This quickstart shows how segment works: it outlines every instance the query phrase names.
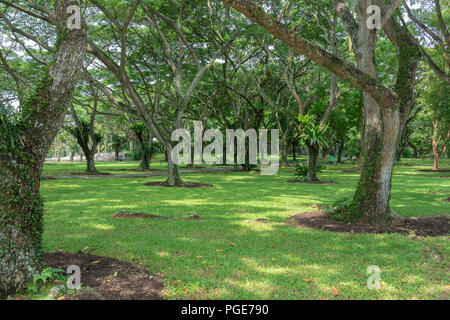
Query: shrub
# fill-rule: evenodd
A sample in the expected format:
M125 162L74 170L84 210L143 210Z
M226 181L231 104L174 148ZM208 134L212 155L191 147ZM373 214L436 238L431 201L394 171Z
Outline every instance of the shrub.
M308 166L303 162L298 162L296 168L295 176L302 178L307 176L307 174ZM316 173L320 173L324 168L322 165L316 164Z

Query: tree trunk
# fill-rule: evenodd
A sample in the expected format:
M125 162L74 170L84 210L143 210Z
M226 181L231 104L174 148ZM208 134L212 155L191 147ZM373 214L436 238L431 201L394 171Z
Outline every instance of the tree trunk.
M168 177L166 181L167 184L173 186L180 186L184 184L184 182L181 178L179 170L179 166L172 161L171 152L172 154L172 148L171 146L167 146L166 148L168 156Z
M433 156L434 160L433 165L433 171L438 171L439 169L439 155L435 153Z
M150 169L150 164L152 156L153 139L153 135L149 131L148 133L144 133L139 135L137 135L137 140L139 147L141 151L142 157L141 161L139 165L139 169L146 170Z
M342 162L342 155L344 147L344 143L340 143L338 147L337 153L338 152L337 158L337 162L340 163Z
M387 108L382 108L367 92L363 92L364 110L364 134L363 154L360 180L350 208L349 221L359 221L370 224L387 224L390 216L389 202L391 186L392 169L394 163L400 130L400 115L397 107ZM360 13L358 17L359 23L359 28L357 36L357 42L354 48L358 68L376 80L377 74L375 58L375 46L377 35L377 30L366 28L368 1L360 1L358 4Z
M12 294L25 285L40 268L41 256L41 249L43 202L39 193L41 172L45 157L53 141L63 122L67 109L71 103L73 94L87 47L87 31L84 22L81 30L68 30L66 26L68 16L67 11L70 1L55 1L55 23L58 29L54 60L45 79L37 87L35 94L29 97L21 106L21 114L24 121L19 128L4 119L0 119L0 299ZM7 126L14 128L8 133L3 129Z
M187 168L193 169L195 167L194 162L194 152L195 152L194 148L194 144L192 142L191 147L191 160L189 164L187 164Z
M361 123L360 132L360 138L361 136L360 143L360 152L358 158L357 168L357 172L361 172L362 168L363 157L364 153L364 149L365 131L365 111L363 106L362 111Z
M307 181L316 181L320 180L317 177L316 172L316 168L317 158L319 154L319 151L317 147L314 147L309 144L306 144L308 153L308 160L307 177Z
M40 267L40 258L42 226L43 202L39 193L41 161L35 162L29 151L10 150L11 157L2 154L0 164L0 238L0 298L4 298L20 289ZM1 151L5 150L2 145Z
M89 173L98 173L98 172L95 166L95 148L91 148L93 149L85 153L86 161L86 172Z
M379 108L375 101L369 97L365 96L365 104L367 112L363 162L362 163L362 170L359 183L352 203L349 209L349 220L354 221L359 221L370 224L388 224L390 213L389 205L392 171L397 147L400 122L399 113L397 109L384 111L380 120Z
M293 159L294 161L298 160L296 158L296 143L295 138L292 142L292 147Z
M289 148L288 141L287 137L285 137L282 142L283 150L282 148L282 153L281 166L284 168L288 167L288 150Z
M435 171L439 170L439 157L446 152L447 144L450 139L450 129L448 129L446 135L443 140L443 145L441 150L437 150L440 142L442 138L440 135L438 138L438 125L439 121L437 118L433 120L433 127L432 148L432 153L431 151L434 161L433 170Z
M151 151L152 146L147 146L142 149L142 156L143 156L139 165L139 169L146 170L150 169L150 164L152 156L152 149Z
M408 138L408 144L413 150L413 158L419 158L419 153L416 146L412 144L409 140Z

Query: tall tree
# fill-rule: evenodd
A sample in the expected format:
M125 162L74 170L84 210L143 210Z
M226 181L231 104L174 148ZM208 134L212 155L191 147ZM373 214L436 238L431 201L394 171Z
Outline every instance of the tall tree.
M283 19L279 21L266 13L262 7L255 4L250 0L223 0L224 3L238 10L281 40L295 50L339 76L364 92L365 120L365 135L363 167L359 183L352 203L345 211L346 219L376 224L388 223L390 214L389 203L392 171L398 140L404 123L414 103L414 84L417 65L421 55L417 41L412 37L405 25L401 25L396 18L392 17L400 1L392 1L387 5L380 1L358 1L355 19L343 1L333 1L352 41L358 68L353 67L350 63L339 58L316 45L299 34L291 31L288 26L289 22ZM368 26L370 12L368 6L376 3L381 12L380 26L385 32L396 49L399 66L393 91L378 81L374 53L378 30Z
M87 34L85 25L80 29L69 30L67 26L69 16L67 7L75 2L64 0L55 2L53 12L43 8L39 11L29 2L30 7L23 7L16 2L0 1L8 7L23 16L34 17L56 26L56 39L53 62L33 94L24 99L19 109L13 114L2 113L0 119L0 297L4 297L22 287L40 267L41 257L40 252L41 248L43 201L39 191L42 165L53 140L61 126L66 112L72 100L73 93L87 48Z

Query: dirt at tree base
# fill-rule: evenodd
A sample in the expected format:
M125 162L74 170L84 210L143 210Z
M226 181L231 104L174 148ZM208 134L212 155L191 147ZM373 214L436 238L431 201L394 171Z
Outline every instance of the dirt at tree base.
M109 171L120 172L128 171L137 172L163 172L163 170L155 169L149 169L131 168L111 168L113 169L108 169Z
M354 233L399 233L408 234L414 232L415 235L420 236L437 236L448 235L450 230L450 220L448 219L436 217L416 218L408 218L387 226L375 226L358 223L351 224L338 221L331 219L332 213L323 214L322 212L304 212L289 217L286 223L294 227L304 227L337 232Z
M168 217L151 214L145 213L133 212L125 211L121 211L117 213L112 215L113 218L137 219L150 219L171 220L205 220L197 214L193 214L185 218L173 217Z
M305 180L293 179L294 180L289 180L286 182L291 183L298 183L315 184L339 184L338 182L330 180L323 180L309 181Z
M429 169L419 169L416 171L425 172L439 172L441 173L450 172L450 169L441 169L437 170Z
M249 224L254 223L258 224L263 223L271 223L272 221L268 219L264 218L257 218L259 219L251 220L245 220L244 223Z
M67 266L76 265L80 267L82 289L72 295L67 294L62 297L67 300L162 300L161 292L164 287L158 276L152 275L147 271L127 262L117 260L112 258L87 254L83 253L56 252L52 253L43 253L43 261L46 266L67 270Z
M190 182L186 182L181 185L170 185L166 182L161 182L157 181L159 182L149 182L144 184L144 185L149 186L159 186L171 188L191 188L208 187L213 188L214 186L210 184L200 183Z
M96 176L100 176L111 175L111 173L103 172L71 172L70 175L83 175Z

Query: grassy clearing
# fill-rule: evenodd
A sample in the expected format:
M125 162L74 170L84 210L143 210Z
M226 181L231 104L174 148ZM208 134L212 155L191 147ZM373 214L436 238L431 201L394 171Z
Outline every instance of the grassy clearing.
M311 207L316 204L330 205L339 198L352 196L359 174L341 172L351 169L351 165L331 165L320 175L323 179L339 181L339 185L320 185L292 184L285 181L293 178L294 168L281 169L277 176L262 176L257 173L234 172L184 175L185 180L213 184L215 188L186 189L143 186L145 182L162 180L162 177L143 178L71 179L42 181L42 193L46 199L44 221L45 228L43 246L45 251L63 250L74 252L88 246L97 254L139 263L150 271L164 275L166 299L401 299L428 298L449 299L449 252L448 237L427 238L424 242L415 241L411 236L395 234L371 235L355 235L289 227L283 223L291 214L318 210ZM449 197L450 183L443 173L417 172L418 168L430 168L431 161L405 161L394 170L391 206L399 215L420 216L448 213L450 204L442 199ZM122 210L144 212L172 217L185 217L191 214L203 216L203 221L126 220L110 218L112 214ZM378 290L369 290L366 285L367 277L366 270L369 265L378 265L381 269L382 287ZM44 174L66 174L78 168L83 171L83 164L53 164L44 167ZM136 162L98 163L98 169L136 168ZM438 249L445 258L441 263L427 257L427 249L431 246ZM268 218L274 222L269 224L245 224L246 219ZM441 163L442 169L450 169L450 161L446 160Z

